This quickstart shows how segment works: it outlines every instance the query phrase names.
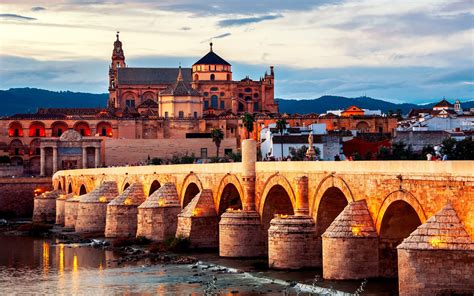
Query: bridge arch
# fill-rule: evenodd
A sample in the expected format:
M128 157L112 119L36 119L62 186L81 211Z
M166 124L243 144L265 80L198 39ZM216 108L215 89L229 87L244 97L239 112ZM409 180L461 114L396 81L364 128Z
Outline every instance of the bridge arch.
M79 187L78 193L79 195L83 195L87 193L88 193L86 186L83 184L82 183Z
M377 216L375 224L377 232L380 236L380 234L382 223L383 218L386 212L390 205L396 201L403 201L407 203L411 206L418 216L422 224L427 220L426 215L423 208L422 208L421 204L415 196L409 192L405 190L401 189L402 190L397 190L390 193L385 197L377 213Z
M215 203L215 207L219 215L223 214L227 208L231 207L235 209L242 209L243 199L244 197L242 185L236 175L230 174L226 174L221 180L217 190L216 195L214 199Z
M149 187L148 188L147 196L149 196L159 189L161 186L161 184L158 179L154 179L151 183Z
M70 181L67 188L67 193L70 194L68 193L73 193L72 181L71 183Z
M203 190L202 182L200 180L194 173L189 173L185 178L181 187L180 198L180 203L183 209L194 197L194 196Z
M275 174L268 179L264 187L259 207L259 211L261 216L262 225L264 229L264 235L267 235L267 231L270 225L270 221L273 219L275 214L288 215L293 215L296 203L296 198L292 187L289 181L285 177L278 174Z
M334 187L341 191L348 203L355 201L351 190L346 181L342 178L338 176L332 175L327 176L319 183L314 195L313 202L311 206L311 210L310 212L315 221L317 220L317 214L323 198L328 189Z
M376 226L379 237L379 265L380 275L384 277L396 277L398 273L398 264L397 251L396 247L420 225L426 221L426 216L423 209L417 199L410 193L404 190L399 190L391 193L385 198L379 211L377 217Z

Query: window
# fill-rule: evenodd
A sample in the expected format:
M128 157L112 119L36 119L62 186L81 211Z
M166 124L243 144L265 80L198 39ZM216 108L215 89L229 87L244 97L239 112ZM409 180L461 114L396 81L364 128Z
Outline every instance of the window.
M179 111L179 118L184 118L184 112L183 111Z
M230 132L233 133L234 133L234 128L230 128Z
M245 88L245 90L243 91L248 92L252 92L252 89L250 88Z
M19 148L15 148L14 155L19 155L20 153L20 149Z
M239 93L238 96L239 98L243 98L244 94L243 96L243 93Z
M35 130L35 135L36 137L40 137L40 129L38 128L36 129Z
M61 136L63 132L62 128L58 128L57 132L57 136L60 137Z
M198 113L196 112L194 112L193 116L194 114L194 118L197 118L198 117Z
M225 94L226 93L222 92L220 94L221 97L225 96Z
M260 97L259 96L259 94L258 93L254 93L253 97L256 98Z
M35 155L40 155L41 151L41 149L40 148L36 148L35 151Z
M199 80L198 74L195 74L194 76L194 80L197 80L195 81Z
M14 130L14 137L19 137L19 130L20 129L16 128Z
M169 114L166 110L165 114L165 118L168 118L169 116Z
M220 102L220 109L225 109L225 103L222 99Z
M107 130L104 126L101 130L101 136L107 136Z
M210 94L208 92L204 92L204 96L206 97Z
M133 99L127 99L126 102L126 106L129 107L135 107L135 100Z
M254 111L259 111L259 104L260 103L256 102L254 104Z
M215 80L215 75L213 74L210 75L210 80L213 81Z
M211 107L215 109L219 108L218 107L218 97L216 95L212 95L211 98Z
M210 109L209 108L209 101L205 100L207 101L204 101L204 110Z
M224 150L224 154L227 155L233 154L232 153L232 149L230 148L225 148Z
M211 89L209 90L214 91L218 91L218 87L211 87Z
M81 136L85 136L85 129L81 128L80 131Z
M230 74L227 74L227 81L230 81Z
M245 99L245 101L250 101L253 99L249 96L246 96Z
M201 148L201 158L203 159L207 159L207 148Z

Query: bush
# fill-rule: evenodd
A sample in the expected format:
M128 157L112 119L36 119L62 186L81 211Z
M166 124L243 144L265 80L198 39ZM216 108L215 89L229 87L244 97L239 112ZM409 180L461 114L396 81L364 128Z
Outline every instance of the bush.
M180 252L184 252L188 250L190 246L190 242L189 238L185 238L180 236L181 237L172 237L165 240L164 244L166 249L171 251Z
M149 164L154 165L161 165L163 161L162 160L162 159L156 157L152 158L149 162Z
M10 164L11 162L9 157L7 156L0 156L0 164Z

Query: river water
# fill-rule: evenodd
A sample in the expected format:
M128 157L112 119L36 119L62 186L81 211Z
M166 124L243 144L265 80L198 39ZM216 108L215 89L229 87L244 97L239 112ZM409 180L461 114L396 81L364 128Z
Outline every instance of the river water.
M265 270L263 260L235 260L218 258L217 254L205 253L190 254L200 260L197 264L174 265L170 264L145 265L140 262L120 267L114 260L119 256L111 251L84 246L57 244L56 241L26 237L0 236L0 295L144 295L201 295L213 292L217 295L283 295L287 294L316 295L330 294L349 295L359 287L360 282L340 282L314 281L317 271L290 272ZM362 295L393 295L396 288L396 281L377 281L369 280Z

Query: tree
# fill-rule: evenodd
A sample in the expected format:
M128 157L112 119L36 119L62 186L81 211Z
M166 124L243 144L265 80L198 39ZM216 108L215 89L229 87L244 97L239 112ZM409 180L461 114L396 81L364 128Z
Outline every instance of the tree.
M242 118L243 124L247 132L247 139L251 138L250 137L250 134L253 130L254 129L254 125L255 119L253 115L247 112L244 115Z
M474 160L474 142L472 138L473 137L466 137L466 138L456 143L456 146L454 151L454 155L453 159L462 160ZM449 160L449 155L448 158Z
M377 158L379 160L387 160L391 158L390 151L390 149L384 146L381 146L378 151L376 159Z
M289 150L291 158L294 161L302 161L306 159L306 153L308 149L309 148L305 145L304 145L299 148L291 147L290 146ZM313 146L313 148L315 152L315 156L319 158L320 152L319 148Z
M443 155L447 155L448 159L455 159L454 155L455 151L456 143L457 143L455 139L453 138L445 138L442 142L441 152Z
M221 143L224 137L224 133L223 133L222 129L218 128L213 128L211 131L211 137L216 146L217 152L216 151L217 159L219 156L219 151Z
M406 160L407 158L406 151L405 146L406 148L406 144L404 142L400 141L398 142L396 142L392 143L392 156L394 160Z
M279 131L282 138L281 145L281 158L283 159L284 156L283 151L283 133L286 128L287 123L285 119L283 118L282 118L276 121L276 127Z

